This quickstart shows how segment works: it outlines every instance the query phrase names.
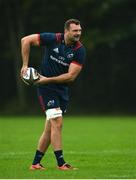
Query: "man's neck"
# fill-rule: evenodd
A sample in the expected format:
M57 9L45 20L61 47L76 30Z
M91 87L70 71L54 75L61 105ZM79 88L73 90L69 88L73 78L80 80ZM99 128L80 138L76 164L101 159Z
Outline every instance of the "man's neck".
M64 35L64 41L67 46L71 46L76 44L78 42L73 42L68 39L66 35Z

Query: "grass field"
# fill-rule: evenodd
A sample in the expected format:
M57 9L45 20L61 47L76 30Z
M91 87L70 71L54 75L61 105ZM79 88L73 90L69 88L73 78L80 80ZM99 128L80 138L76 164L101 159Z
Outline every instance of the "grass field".
M66 160L71 164L79 168L79 170L75 171L67 171L63 172L56 169L56 162L51 147L42 161L42 164L47 167L47 171L30 171L29 167L33 158L38 140L41 133L43 129L44 122L43 117L0 117L0 178L3 179L73 179L114 179L136 179L136 117L109 117L105 116L95 117L65 117L63 131L64 156Z

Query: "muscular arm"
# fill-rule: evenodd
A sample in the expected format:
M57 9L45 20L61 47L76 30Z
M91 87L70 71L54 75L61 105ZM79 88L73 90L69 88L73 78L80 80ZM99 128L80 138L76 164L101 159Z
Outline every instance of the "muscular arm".
M26 70L28 66L29 61L30 47L32 45L38 46L39 44L39 35L37 34L33 34L28 36L27 36L21 39L21 51L23 64L22 65L21 74L23 74Z
M38 84L42 84L57 83L64 83L73 82L80 72L82 68L82 66L77 65L73 63L71 63L69 69L68 73L63 74L55 77L47 77L49 78L42 76L41 77L39 81L37 81Z

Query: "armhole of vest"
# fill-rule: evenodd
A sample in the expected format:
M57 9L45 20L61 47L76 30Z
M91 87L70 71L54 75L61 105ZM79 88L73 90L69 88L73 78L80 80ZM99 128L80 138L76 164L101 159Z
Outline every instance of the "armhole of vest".
M75 64L81 67L83 67L83 64L80 63L75 60L74 59L71 63L71 64Z
M38 46L42 45L41 44L40 33L37 34L38 42Z
M59 43L61 42L62 38L62 33L57 33L55 34L56 36L56 42Z

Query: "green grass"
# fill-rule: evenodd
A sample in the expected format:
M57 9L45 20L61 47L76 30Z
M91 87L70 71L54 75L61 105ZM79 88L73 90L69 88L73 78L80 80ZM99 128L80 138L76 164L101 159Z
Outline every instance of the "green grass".
M35 151L39 137L42 132L44 124L43 117L1 117L0 120L0 178L3 179L62 179L114 179L136 179L136 117L94 117L65 117L64 120L63 134L64 154L66 160L71 164L79 168L79 170L75 171L67 171L63 172L56 169L56 162L51 147L49 149L46 155L41 163L47 167L47 171L31 171L28 169L32 161Z

